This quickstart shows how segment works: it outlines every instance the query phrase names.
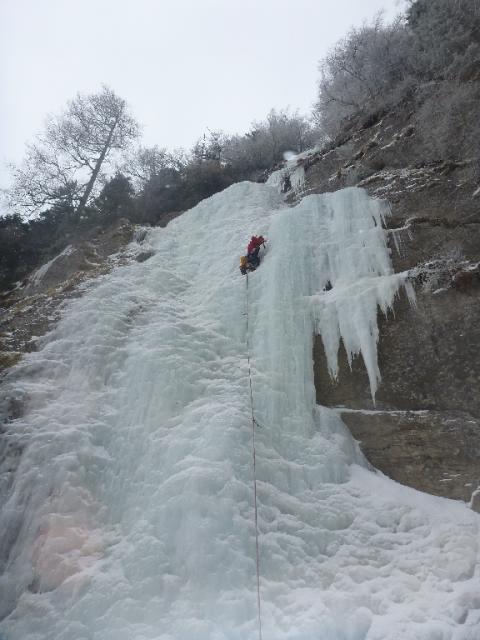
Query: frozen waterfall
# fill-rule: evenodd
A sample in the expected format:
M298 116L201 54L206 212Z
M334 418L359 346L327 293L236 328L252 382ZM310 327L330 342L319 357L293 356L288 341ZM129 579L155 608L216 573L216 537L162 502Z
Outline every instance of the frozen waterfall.
M478 640L480 634L479 517L461 503L416 492L367 469L354 441L335 412L315 405L312 360L313 332L321 333L331 375L337 374L337 352L341 339L350 357L363 357L373 394L380 379L376 356L378 307L385 312L405 282L405 274L393 274L382 224L384 206L358 189L308 196L295 207L287 207L275 187L242 182L205 201L164 228L149 231L147 239L155 253L148 261L120 267L91 286L83 297L71 301L56 329L42 340L41 348L12 369L4 384L4 413L14 404L21 414L5 424L12 453L22 453L13 479L7 464L2 475L0 640L245 640L258 639L251 422L246 343L246 311L249 320L256 436L260 576L263 640ZM245 280L238 271L238 257L252 232L265 235L269 243L260 269L249 276L248 299Z

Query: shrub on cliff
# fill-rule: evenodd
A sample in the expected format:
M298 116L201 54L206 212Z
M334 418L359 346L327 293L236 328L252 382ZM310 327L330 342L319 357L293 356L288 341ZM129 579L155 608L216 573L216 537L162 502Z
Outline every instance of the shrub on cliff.
M95 202L95 209L98 221L104 224L109 224L120 218L132 218L134 211L134 190L130 180L121 173L117 173L113 178L106 182Z
M385 25L378 15L373 23L357 29L352 29L347 36L336 44L320 65L321 78L319 84L318 97L314 114L321 128L331 137L335 137L343 128L347 119L352 116L364 117L397 101L408 87L411 81L410 49L411 45L411 37L401 20L397 20L391 25Z
M468 71L472 66L478 69L480 65L480 4L475 0L419 0L411 2L406 14L407 22L406 26L412 35L415 45L415 70L417 77L429 80L456 80L463 74L467 80Z
M39 255L38 248L34 247L30 239L31 230L28 223L23 220L18 214L14 214L0 218L0 290L11 286L13 282L22 278L37 262Z
M390 25L385 25L380 17L358 29L352 29L346 37L336 44L320 65L321 75L315 112L315 117L328 135L333 138L341 132L351 118L364 119L372 114L396 104L418 86L427 82L444 83L436 98L442 97L444 110L453 102L461 84L480 80L480 4L472 0L415 0L410 3L404 17L400 17ZM476 90L470 86L460 89L467 104L475 100ZM435 131L430 127L432 135L443 135L442 130Z

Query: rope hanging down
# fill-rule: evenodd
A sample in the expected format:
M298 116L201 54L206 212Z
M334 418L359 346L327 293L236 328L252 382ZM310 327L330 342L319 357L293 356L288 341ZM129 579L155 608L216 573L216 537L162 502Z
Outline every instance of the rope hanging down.
M248 285L248 274L246 274L246 335L247 357L249 382L250 400L252 427L252 445L253 467L254 499L255 544L256 548L256 570L257 592L258 629L258 634L259 640L262 640L261 606L260 595L260 573L259 550L258 515L257 504L257 487L256 464L255 429L258 423L255 418L254 409L252 380L250 354L249 323Z

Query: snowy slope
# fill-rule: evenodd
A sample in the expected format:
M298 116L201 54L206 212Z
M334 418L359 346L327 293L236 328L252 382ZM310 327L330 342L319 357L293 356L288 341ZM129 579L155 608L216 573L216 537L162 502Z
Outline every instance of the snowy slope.
M315 405L312 365L312 333L321 332L332 376L336 374L336 351L341 337L350 353L363 356L374 393L380 377L376 360L377 306L386 309L406 277L392 273L382 225L383 207L358 189L305 198L296 208L287 208L274 187L241 182L202 203L163 229L151 230L148 240L156 252L149 261L116 269L82 298L71 302L65 316L38 353L30 354L10 375L5 395L25 405L24 416L9 424L10 440L23 449L20 467L1 518L2 537L12 547L0 582L3 620L0 627L1 640L241 640L258 638L251 419L246 339L248 313L256 435L261 614L264 640L478 640L480 633L479 518L463 504L415 492L368 470L357 448L336 413ZM238 270L238 257L252 232L269 238L261 268L249 276L249 288ZM333 290L322 291L330 279Z

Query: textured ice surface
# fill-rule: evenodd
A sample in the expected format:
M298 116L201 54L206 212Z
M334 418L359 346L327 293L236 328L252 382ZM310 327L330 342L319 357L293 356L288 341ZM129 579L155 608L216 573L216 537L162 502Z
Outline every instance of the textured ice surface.
M4 640L239 640L258 638L257 625L251 429L246 350L246 279L238 273L238 257L253 232L269 239L261 268L249 276L248 303L256 419L261 597L264 640L479 640L480 620L478 560L479 518L463 504L415 492L366 469L351 437L335 412L315 405L312 366L312 332L320 329L333 375L336 371L336 350L341 336L349 352L363 356L374 390L379 374L376 362L376 306L386 309L404 278L392 274L381 223L382 208L361 190L351 189L324 196L310 196L294 208L286 208L275 188L242 182L209 199L163 228L150 231L148 239L156 254L147 261L116 269L81 298L73 301L55 331L11 373L5 387L7 401L23 407L23 415L8 425L10 440L24 452L0 519L3 548L11 551L2 557L0 637ZM333 290L322 292L328 279Z
M305 187L305 171L303 166L299 166L290 174L291 185L296 194L300 194L304 191Z

